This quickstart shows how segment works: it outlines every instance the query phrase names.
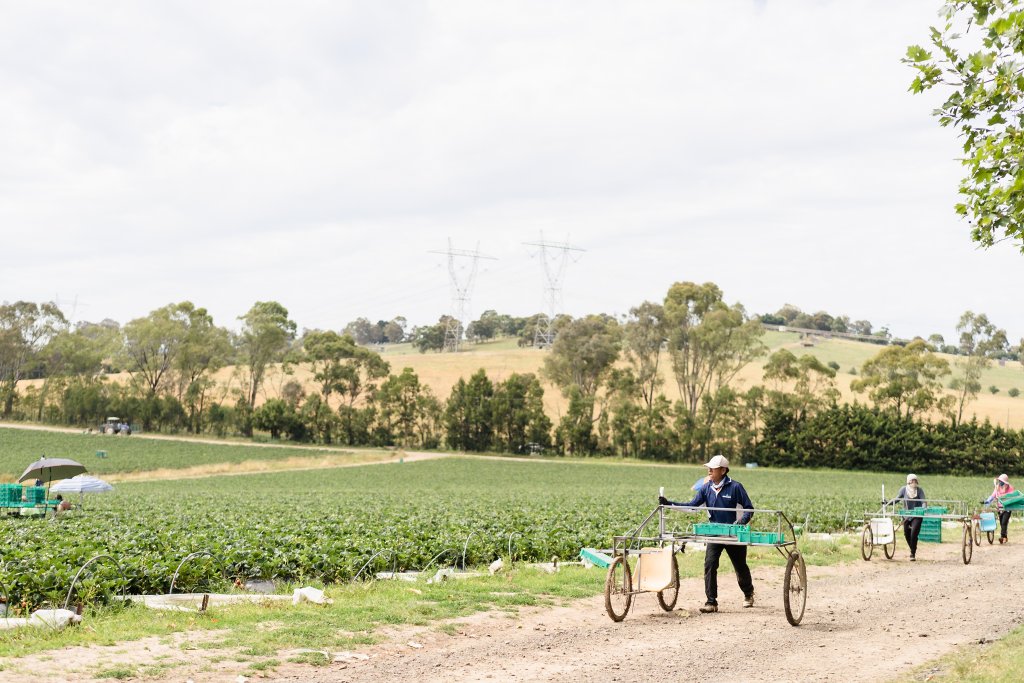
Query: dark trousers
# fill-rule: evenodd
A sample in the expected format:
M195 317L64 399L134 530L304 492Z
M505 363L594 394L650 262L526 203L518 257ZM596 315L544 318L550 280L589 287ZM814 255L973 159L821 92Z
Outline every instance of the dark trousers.
M1001 528L1001 538L1008 538L1008 525L1012 516L1012 512L1007 510L1003 510L999 512L999 517Z
M723 550L727 553L737 574L738 583L745 597L753 596L754 590L750 569L747 564L747 546L728 545L709 543L706 548L704 571L706 598L709 603L717 604L717 572Z
M910 550L911 555L916 555L918 541L923 521L922 517L910 517L905 520L904 525L904 533L906 541Z

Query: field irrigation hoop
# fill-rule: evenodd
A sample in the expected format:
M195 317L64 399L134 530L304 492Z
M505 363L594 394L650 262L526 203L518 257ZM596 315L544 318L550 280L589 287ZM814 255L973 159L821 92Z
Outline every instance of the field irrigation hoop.
M226 577L226 568L222 559L208 550L200 550L189 554L178 565L172 577L169 589L168 594L173 594L175 583L181 568L186 562L197 557L203 556L207 556L213 559L219 563L221 568L222 578Z
M392 575L396 574L397 566L397 555L393 549L383 549L373 554L353 577L351 582L355 582L367 567L379 556L386 553L390 554L392 561Z
M78 571L75 575L70 586L63 608L67 610L74 590L79 578L85 569L95 562L102 560L109 560L114 563L122 579L121 591L122 593L122 600L127 600L127 595L126 588L128 581L126 576L120 564L114 557L105 554L101 554L93 557L86 562Z

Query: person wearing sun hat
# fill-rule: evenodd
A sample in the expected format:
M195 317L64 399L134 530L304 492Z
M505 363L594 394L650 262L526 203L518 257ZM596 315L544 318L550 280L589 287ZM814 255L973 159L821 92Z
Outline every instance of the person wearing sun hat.
M907 474L906 485L901 488L895 497L886 504L891 504L902 500L904 508L908 510L925 506L926 497L923 488L921 488L916 474ZM916 551L923 520L923 516L906 516L903 525L905 538L910 550L910 561L916 561Z
M989 504L995 501L999 510L1000 530L1000 544L1004 544L1008 542L1008 525L1012 514L1011 511L1003 509L999 499L1004 496L1015 491L1014 487L1009 482L1008 475L1004 473L994 480L995 487L992 493L986 500L982 501L985 504Z
M675 503L662 496L658 497L660 505L680 505L690 507L725 508L708 510L710 521L728 524L748 524L753 514L754 506L743 486L728 476L730 462L723 455L716 455L704 466L708 468L708 477L690 501L685 503ZM705 588L707 602L699 610L703 613L718 612L717 589L717 573L722 552L727 553L734 567L740 588L744 595L743 606L749 608L754 606L754 588L747 560L747 546L707 543L704 566Z

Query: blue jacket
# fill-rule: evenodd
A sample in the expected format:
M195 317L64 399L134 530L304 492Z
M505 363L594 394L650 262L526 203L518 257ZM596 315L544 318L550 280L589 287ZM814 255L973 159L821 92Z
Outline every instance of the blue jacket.
M710 481L701 486L692 500L686 503L672 503L692 507L697 507L704 505L710 508L718 507L731 509L727 510L709 510L710 521L728 524L747 524L753 516L753 512L744 512L737 521L735 509L738 505L747 510L753 510L754 506L743 486L738 482L732 479L727 475L719 492L716 493Z

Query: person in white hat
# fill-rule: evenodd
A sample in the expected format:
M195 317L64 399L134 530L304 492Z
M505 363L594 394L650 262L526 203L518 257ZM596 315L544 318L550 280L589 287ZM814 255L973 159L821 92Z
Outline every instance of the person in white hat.
M1012 515L1011 511L1003 509L999 499L1009 493L1014 492L1014 488L1009 482L1008 475L1004 473L994 480L994 489L992 493L986 500L982 501L983 504L991 504L994 500L999 510L1000 528L1000 544L1004 544L1008 542L1008 525Z
M926 498L923 488L921 488L916 474L907 474L906 485L901 487L896 497L886 503L891 504L902 500L904 508L908 510L919 507L924 507ZM923 516L906 516L903 523L904 535L910 550L910 561L916 561L916 551L923 520Z
M753 515L754 506L743 486L728 476L729 468L728 459L721 455L715 455L705 465L708 469L708 478L697 490L693 499L686 503L675 503L661 496L658 503L662 505L679 505L691 507L705 506L709 508L726 508L708 510L710 521L728 524L747 524ZM718 611L718 601L717 572L722 551L727 553L735 569L739 586L744 595L743 606L749 608L754 606L754 588L747 560L747 546L707 543L704 567L706 602L699 610L703 613L713 613ZM740 513L738 507L744 509Z

